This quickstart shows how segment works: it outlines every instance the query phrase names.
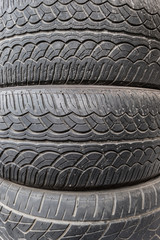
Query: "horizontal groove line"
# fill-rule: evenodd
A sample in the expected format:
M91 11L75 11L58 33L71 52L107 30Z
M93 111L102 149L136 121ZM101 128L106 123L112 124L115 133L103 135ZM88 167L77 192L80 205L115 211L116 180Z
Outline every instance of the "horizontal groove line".
M53 85L49 84L47 85L41 84L43 85L38 85L34 84L36 85L12 86L6 87L0 87L0 94L4 93L7 95L13 95L9 92L12 91L17 91L22 93L32 91L31 93L38 93L36 92L40 91L40 93L45 93L47 89L49 93L65 93L69 94L73 93L69 91L72 91L77 92L81 94L88 93L105 93L111 90L115 92L123 91L124 92L128 91L137 92L137 91L150 93L151 91L153 94L153 91L158 94L160 94L160 89L154 88L142 87L134 86L130 87L132 86L110 85L82 85L76 85L78 84L72 85L74 84L70 85L59 84Z
M71 33L71 37L73 33L78 35L78 33L92 34L96 35L103 34L111 34L117 37L117 34L121 34L121 36L138 38L143 39L149 41L151 40L156 42L159 43L159 41L157 38L149 36L148 37L143 35L143 34L134 33L134 34L127 32L123 31L105 30L101 30L95 29L97 30L93 30L83 29L85 30L79 29L69 29L64 30L48 30L38 31L34 31L30 33L18 34L12 36L0 38L0 42L2 42L8 40L12 40L15 38L21 38L26 37L37 36L41 34L49 35L54 33L55 34L62 34L66 35L66 33Z
M8 143L12 142L11 144L15 142L15 143L24 144L22 143L35 144L39 144L43 145L50 144L50 145L52 144L63 145L61 144L70 145L68 144L75 145L86 145L90 144L94 145L97 144L101 145L108 144L124 144L141 143L148 142L159 141L160 143L160 137L155 137L157 138L148 138L132 140L116 140L96 141L71 141L67 140L63 141L40 140L20 140L12 138L7 138L9 139L4 138L0 138L0 142L3 146L3 143Z
M51 84L46 85L42 84L43 85L38 85L34 84L36 85L31 85L17 86L0 88L0 94L4 92L7 94L7 92L11 91L26 92L31 91L34 93L38 91L39 91L42 93L46 91L47 90L49 90L49 94L50 92L59 93L68 93L68 94L72 93L67 91L69 90L80 93L91 93L89 92L96 93L104 93L110 91L110 90L118 92L119 91L131 91L135 92L139 91L148 92L152 92L153 94L153 91L160 94L160 90L159 89L143 87L135 87L127 86L103 85L80 85L76 85L78 84L72 85L66 85L62 84L50 85Z

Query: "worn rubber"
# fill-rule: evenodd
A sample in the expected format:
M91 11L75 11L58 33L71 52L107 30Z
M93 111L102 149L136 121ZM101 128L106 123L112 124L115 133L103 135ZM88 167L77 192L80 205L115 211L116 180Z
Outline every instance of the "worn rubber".
M17 239L34 240L44 240L48 239L57 240L68 240L72 239L77 240L124 240L158 240L160 228L159 224L160 218L160 178L132 187L122 188L114 190L92 192L62 192L33 189L17 185L0 179L0 232L3 240L13 240Z
M146 0L141 1L113 0L74 1L40 0L35 1L31 0L19 1L3 0L0 4L0 77L0 87L23 85L64 84L83 84L139 86L153 88L160 88L160 48L159 44L160 36L160 6L157 0L153 2Z
M71 190L108 188L145 181L158 175L160 171L160 93L156 90L151 90L134 88L94 87L89 86L73 87L43 87L36 87L14 88L0 91L0 176L11 181L30 186L42 188Z
M0 15L1 19L0 24L0 39L4 38L23 34L42 31L55 30L103 30L122 32L139 35L160 40L160 30L159 26L160 18L160 6L158 0L153 1L147 0L135 1L129 0L91 0L93 1L85 0L57 0L36 0L38 1L30 0L21 1L15 0L2 0L0 3Z
M0 82L1 87L22 85L63 84L117 85L137 86L159 88L160 60L160 50L159 41L156 41L129 36L123 34L119 35L112 33L83 33L53 32L55 33L29 35L29 36L16 37L12 39L2 41L0 45L0 71L1 75Z

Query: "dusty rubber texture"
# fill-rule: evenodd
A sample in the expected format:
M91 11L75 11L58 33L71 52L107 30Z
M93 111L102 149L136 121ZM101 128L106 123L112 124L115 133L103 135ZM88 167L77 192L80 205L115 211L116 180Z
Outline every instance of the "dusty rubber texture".
M160 39L160 30L159 26L160 18L160 5L158 0L154 1L146 0L137 1L127 0L91 0L93 1L85 0L36 0L38 1L30 0L21 1L15 0L2 0L0 3L0 15L1 19L0 24L0 39L11 36L37 32L41 31L56 30L105 30L121 32L132 34L145 36L151 38Z
M0 228L1 236L5 240L25 239L42 240L50 239L55 240L65 239L82 240L132 240L155 240L159 239L160 224L160 178L133 187L121 188L116 190L83 192L62 192L33 189L17 185L0 179Z
M69 189L80 190L78 189L108 188L115 186L130 184L147 180L158 175L160 171L160 93L156 90L147 90L135 88L93 87L89 86L73 87L63 87L64 88L40 87L26 87L22 90L19 88L12 88L0 91L0 176L11 181L30 186L51 189L61 189L65 190Z
M19 85L66 84L114 85L137 86L159 88L160 84L159 76L160 74L160 50L159 41L149 40L148 39L136 36L129 36L125 34L90 32L85 32L55 32L46 34L44 33L39 33L2 40L0 46L0 71L1 75L0 82L0 87L15 86Z
M55 0L28 0L22 1L2 0L0 4L0 87L23 85L54 84L91 84L137 86L160 88L160 48L159 44L160 36L160 5L158 0L154 1L146 0L139 1L135 0L94 0L90 1L86 0L81 1L63 0L59 1Z

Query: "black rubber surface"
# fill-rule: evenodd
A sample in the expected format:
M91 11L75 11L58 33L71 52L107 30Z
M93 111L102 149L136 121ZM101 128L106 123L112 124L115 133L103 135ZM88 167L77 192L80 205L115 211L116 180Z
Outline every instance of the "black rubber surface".
M17 239L34 240L58 240L62 239L69 240L73 239L76 240L125 240L155 240L159 239L159 235L160 228L159 224L160 218L160 178L132 187L113 190L92 192L63 192L40 190L33 189L17 185L0 179L0 231L2 240L13 240Z
M160 171L160 95L159 91L134 88L94 87L89 86L73 87L46 87L42 86L35 89L34 87L27 87L22 90L19 88L12 88L5 91L0 90L0 175L1 177L15 182L35 187L66 190L71 189L109 188L114 186L130 184L147 180L158 175Z
M1 0L0 5L0 15L1 19L0 26L0 37L2 38L29 33L42 31L55 30L107 30L139 35L145 36L151 38L160 39L160 30L159 26L160 18L160 10L159 1L157 0L152 1L148 0L135 1L129 0L91 0L93 1L85 0L36 0L38 1L30 0L25 1L11 0Z
M49 84L91 84L137 86L160 88L160 45L159 47L160 33L159 23L160 21L160 7L158 1L151 1L145 0L141 1L121 0L98 0L88 1L89 0L78 1L36 0L19 1L3 0L0 4L0 72L0 86L3 87L7 86Z

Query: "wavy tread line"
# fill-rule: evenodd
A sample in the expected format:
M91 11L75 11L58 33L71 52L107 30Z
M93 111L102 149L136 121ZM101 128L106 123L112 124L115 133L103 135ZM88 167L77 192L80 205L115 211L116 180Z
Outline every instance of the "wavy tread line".
M157 7L155 8L156 3L152 4L148 1L138 2L134 5L132 1L112 1L114 0L106 1L83 1L83 4L79 1L52 1L48 2L43 0L34 2L34 1L27 2L5 1L7 0L1 2L0 12L1 20L0 24L1 38L12 36L16 34L23 34L26 32L31 32L45 30L47 25L47 30L62 29L108 29L112 29L129 32L140 33L149 37L154 37L159 40L160 36L159 23L160 15L159 3L157 3Z
M160 114L159 101L160 96L157 91L151 92L138 89L130 91L128 88L124 90L119 88L117 90L109 89L103 90L99 88L92 90L82 88L81 90L75 88L61 89L37 89L0 91L0 138L10 138L22 140L41 141L76 141L101 141L117 141L153 138L158 138L160 135L160 130L159 118ZM130 100L130 96L132 96L132 101Z
M0 154L1 158L0 165L0 177L25 185L43 188L60 189L76 189L108 187L113 186L141 181L155 177L159 174L160 166L160 162L159 155L160 151L159 140L151 142L151 141L140 143L127 143L122 145L121 143L113 144L108 143L103 145L91 144L84 145L78 144L77 145L69 144L50 144L52 145L38 144L34 145L23 142L19 143L1 142Z
M58 34L52 34L48 36L45 34L40 34L35 37L22 38L20 42L18 38L8 41L2 41L0 49L0 70L1 74L0 83L1 87L20 85L37 84L72 84L85 84L89 82L91 84L111 84L126 85L138 84L142 86L144 85L151 84L158 87L160 66L160 53L159 44L153 41L142 40L139 42L137 38L122 36L121 38L117 38L117 36L101 34L101 41L98 40L98 34L70 34L66 33L65 35L60 33Z

